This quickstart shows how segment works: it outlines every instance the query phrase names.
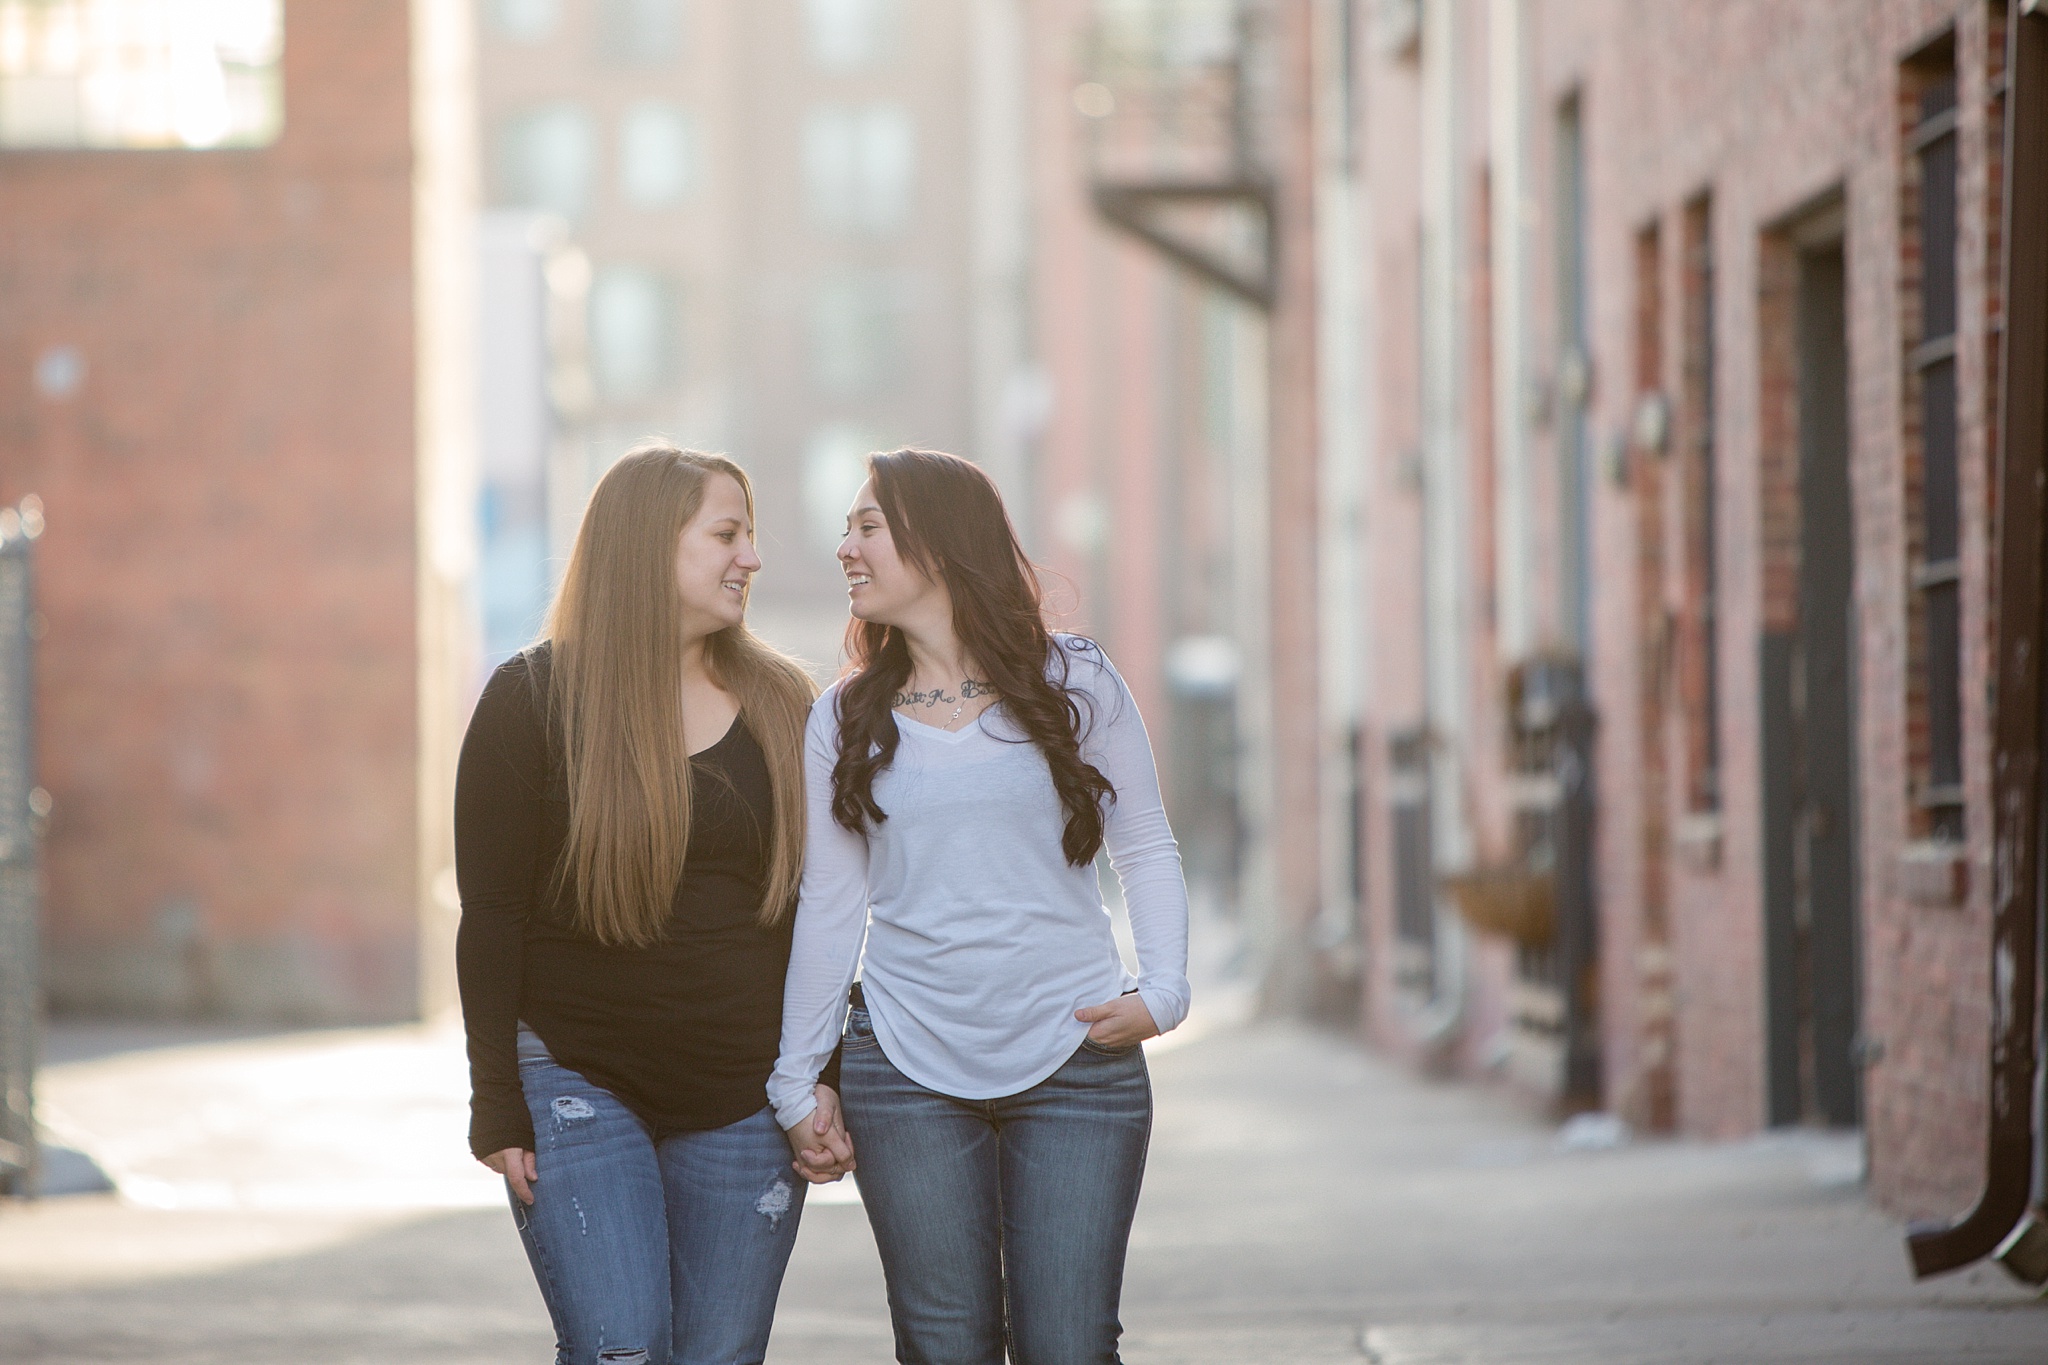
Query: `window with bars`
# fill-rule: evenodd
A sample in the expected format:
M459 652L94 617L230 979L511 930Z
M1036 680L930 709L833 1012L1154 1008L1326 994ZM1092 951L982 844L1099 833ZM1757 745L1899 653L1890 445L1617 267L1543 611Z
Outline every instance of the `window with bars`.
M1908 716L1920 836L1956 840L1963 836L1959 433L1956 361L1958 322L1958 101L1953 39L1948 37L1907 61L1901 73L1902 116L1905 122L1902 215L1906 412L1905 452L1910 572L1909 633L1914 660L1909 679Z

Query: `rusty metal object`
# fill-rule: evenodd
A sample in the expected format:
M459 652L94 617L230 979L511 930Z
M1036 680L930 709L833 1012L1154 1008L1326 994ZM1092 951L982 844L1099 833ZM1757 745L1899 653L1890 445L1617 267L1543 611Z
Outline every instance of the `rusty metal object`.
M1518 944L1538 948L1550 945L1556 937L1555 876L1550 873L1539 873L1514 865L1480 868L1466 874L1442 878L1439 885L1455 902L1463 919L1475 929L1510 939Z

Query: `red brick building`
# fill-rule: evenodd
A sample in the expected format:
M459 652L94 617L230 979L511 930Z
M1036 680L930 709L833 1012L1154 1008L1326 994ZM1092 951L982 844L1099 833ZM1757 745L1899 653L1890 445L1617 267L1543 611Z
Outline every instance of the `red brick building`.
M212 97L172 89L169 118L152 118L147 47L77 57L52 31L0 81L0 500L40 495L49 527L38 547L41 782L55 798L46 841L46 990L53 1010L315 1021L411 1017L421 1007L421 916L443 866L459 598L469 506L461 491L468 396L459 363L466 219L465 25L460 6L386 0L280 7L259 2L223 8L243 29L218 35L222 83ZM100 59L136 74L122 116L41 98ZM30 8L50 27L92 18L93 0Z
M1175 651L1192 637L1228 639L1241 667L1226 705L1239 903L1277 1006L1329 1011L1328 986L1356 962L1367 1034L1420 1066L1505 1080L1559 1112L1604 1107L1642 1128L1729 1138L1784 1124L1863 1127L1878 1200L1905 1214L1954 1215L1983 1183L1991 1000L1991 603L2007 5L1991 0L1627 4L1624 0L1251 0L1212 6L1070 6L1035 32L1038 340L1056 395L1041 464L1045 525L1079 531L1061 564L1092 586L1098 625L1141 679L1151 650L1182 771L1203 713L1175 683ZM1235 82L1237 146L1220 162L1189 89ZM1228 183L1249 187L1254 224L1230 223Z
M1379 310L1370 571L1381 614L1368 729L1370 1020L1376 1038L1467 1071L1500 1070L1561 1106L1610 1106L1641 1126L1728 1137L1787 1122L1866 1126L1874 1190L1888 1207L1918 1214L1957 1213L1982 1183L1990 1006L1990 501L1998 344L2005 6L1996 2L1642 5L1541 0L1525 5L1419 4L1413 28L1358 52ZM1418 560L1448 586L1400 604Z

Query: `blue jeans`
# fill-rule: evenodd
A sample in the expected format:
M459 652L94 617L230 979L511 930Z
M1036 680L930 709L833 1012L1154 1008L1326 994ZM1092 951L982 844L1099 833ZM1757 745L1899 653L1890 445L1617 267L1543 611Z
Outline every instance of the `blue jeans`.
M1052 1365L1118 1361L1118 1310L1127 1244L1142 1177L1153 1106L1142 1048L1111 1050L1087 1040L1052 1076L1020 1094L991 1100L964 1100L935 1092L905 1077L884 1055L864 1009L849 1015L843 1046L842 1101L857 1157L860 1188L883 1262L899 1361L909 1365L1003 1365Z
M740 1365L763 1361L780 1283L797 1234L805 1186L791 1169L787 1142L768 1108L727 1127L654 1140L646 1126L612 1094L544 1056L521 1059L520 1077L536 1132L537 1180L531 1208L512 1198L513 1214L557 1334L557 1365Z

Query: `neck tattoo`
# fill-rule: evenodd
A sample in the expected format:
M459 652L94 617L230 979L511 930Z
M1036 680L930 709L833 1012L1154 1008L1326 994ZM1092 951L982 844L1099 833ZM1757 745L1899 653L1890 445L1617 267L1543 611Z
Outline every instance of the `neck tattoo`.
M941 728L949 728L961 718L968 700L995 695L995 689L988 683L970 678L960 680L957 693L951 693L942 687L926 690L899 691L894 696L892 706L898 709L917 708L931 711L945 704L953 704L953 710Z

